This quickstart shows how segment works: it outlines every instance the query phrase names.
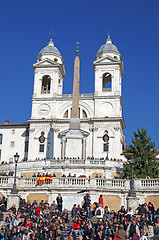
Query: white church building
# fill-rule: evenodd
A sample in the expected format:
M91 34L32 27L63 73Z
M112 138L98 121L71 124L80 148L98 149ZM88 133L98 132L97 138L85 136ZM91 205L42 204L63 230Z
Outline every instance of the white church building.
M5 171L14 170L14 156L17 151L19 155L18 170L19 176L30 176L35 172L41 172L45 171L58 176L70 174L92 176L99 174L106 178L112 178L122 171L122 163L124 160L123 151L125 144L125 138L123 132L125 125L122 115L122 110L123 106L121 89L122 85L123 63L121 59L121 55L109 36L105 44L100 47L96 55L96 59L93 63L95 76L94 81L95 88L93 93L79 94L79 108L80 126L83 133L81 155L74 150L73 156L71 151L66 149L68 142L65 134L68 130L71 116L72 106L72 94L63 94L63 83L66 75L63 58L60 52L54 45L52 38L47 46L42 49L36 58L38 60L33 64L34 72L34 86L32 100L32 108L31 117L27 123L11 123L8 121L0 125L0 161L1 171ZM76 143L71 146L76 149ZM102 139L105 135L107 139Z

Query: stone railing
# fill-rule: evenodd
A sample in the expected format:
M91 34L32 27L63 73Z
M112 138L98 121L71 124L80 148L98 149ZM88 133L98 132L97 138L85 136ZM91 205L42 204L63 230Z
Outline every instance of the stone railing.
M90 158L84 159L72 158L66 158L64 159L59 158L55 159L47 159L22 161L18 162L17 170L18 174L20 172L25 172L30 171L30 166L32 166L32 170L33 168L35 172L39 172L41 167L42 170L44 166L46 170L48 168L47 172L48 171L51 171L48 169L50 169L54 166L58 167L63 167L67 168L75 166L76 167L83 166L91 166L92 168L94 167L95 169L100 168L100 169L104 167L108 168L112 168L116 169L116 168L120 171L122 171L123 165L123 161L121 160L118 161L117 159L116 161L109 159L111 160L106 160L102 158ZM8 163L6 164L0 164L0 168L2 172L9 172L10 170L12 171L15 167L15 163Z
M159 191L159 179L135 179L135 187L137 188L144 189L148 188L149 189L158 189Z
M82 93L84 94L79 94L79 96L80 98L85 97L93 97L94 95L94 93ZM57 96L60 96L58 97L67 98L72 98L73 94L62 94Z
M70 166L70 164L79 165L85 164L85 160L81 159L83 160L79 159L66 159L60 160L62 159L54 160L55 159L51 160L50 159L50 163L54 165L65 165L69 164Z
M37 177L27 178L21 178L17 177L17 186L18 190L24 189L35 188L33 187L40 188L56 188L56 189L65 187L68 188L68 187L73 188L83 187L83 186L91 190L96 189L112 190L123 191L129 191L130 187L130 180L120 179L114 179L94 178L90 178L68 177L59 177L61 178L54 177L52 181L47 181L41 185L37 185ZM134 181L135 191L151 191L151 190L155 191L159 191L159 179L135 179ZM6 176L1 176L0 179L0 189L9 189L13 187L14 177Z

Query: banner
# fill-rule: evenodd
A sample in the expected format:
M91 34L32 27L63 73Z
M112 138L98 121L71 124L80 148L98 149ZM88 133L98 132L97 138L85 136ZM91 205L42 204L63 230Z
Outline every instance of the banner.
M41 178L40 176L36 183L38 184L41 183L45 183L43 182L47 183L51 183L49 182L53 180L53 175L52 177L48 176L50 177L41 176Z

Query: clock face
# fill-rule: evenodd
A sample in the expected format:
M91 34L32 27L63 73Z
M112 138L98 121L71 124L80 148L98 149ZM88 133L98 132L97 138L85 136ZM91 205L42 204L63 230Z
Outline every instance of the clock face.
M41 104L39 109L41 113L45 113L44 114L49 112L50 110L50 106L46 104Z
M109 137L106 133L103 137L103 141L106 142L110 141L109 140Z
M46 142L45 141L45 137L44 136L40 136L39 138L39 142L42 143Z

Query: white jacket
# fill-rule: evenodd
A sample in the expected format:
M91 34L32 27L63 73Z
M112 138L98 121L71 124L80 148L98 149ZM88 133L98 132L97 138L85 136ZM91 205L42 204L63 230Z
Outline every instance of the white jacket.
M102 219L104 214L104 209L101 207L97 207L95 212L95 216L100 219ZM101 211L101 215L97 215L97 211L100 210Z

